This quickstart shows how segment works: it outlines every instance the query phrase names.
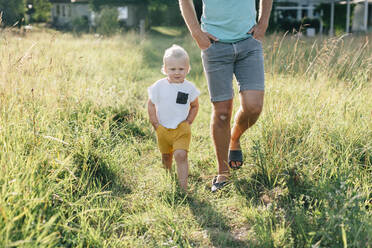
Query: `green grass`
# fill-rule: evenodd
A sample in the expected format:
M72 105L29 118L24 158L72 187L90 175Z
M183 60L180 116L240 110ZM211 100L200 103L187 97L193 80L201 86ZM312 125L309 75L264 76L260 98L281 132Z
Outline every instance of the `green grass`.
M77 38L72 35L40 30L22 36L3 29L0 36L0 247L371 247L372 219L371 211L372 161L372 46L367 42L372 36L355 36L309 39L280 34L267 37L265 44L266 93L264 111L257 124L248 131L241 141L246 162L243 168L233 174L232 183L216 195L209 192L210 184L216 172L216 162L209 129L211 107L200 58L200 52L190 37L178 35L176 31L148 34L143 41L134 33L105 39L88 35ZM163 171L154 133L148 120L146 111L147 87L162 76L160 71L164 49L178 43L190 53L192 71L188 77L201 91L199 113L192 127L193 137L189 156L190 164L190 196L182 195L176 184L175 175L168 175ZM239 104L236 99L234 112Z

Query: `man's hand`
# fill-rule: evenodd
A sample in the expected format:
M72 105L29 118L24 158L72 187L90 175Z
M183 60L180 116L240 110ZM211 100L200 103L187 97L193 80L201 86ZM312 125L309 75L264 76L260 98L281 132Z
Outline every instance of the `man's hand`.
M264 38L268 25L262 24L263 23L259 23L253 27L248 33L252 34L253 38L254 38L262 42Z
M265 33L267 29L269 22L270 13L272 8L272 4L273 0L260 0L259 14L258 23L247 33L251 33L255 39L259 40L262 42L264 38Z
M206 32L201 31L203 30L198 30L196 33L192 33L192 36L196 42L198 46L201 50L204 50L210 47L211 45L211 40L218 41L218 39L212 35Z
M203 50L207 49L211 44L211 39L217 41L218 39L212 35L201 30L199 22L198 22L193 1L194 0L179 0L180 7L182 15L192 36L196 42L199 48Z

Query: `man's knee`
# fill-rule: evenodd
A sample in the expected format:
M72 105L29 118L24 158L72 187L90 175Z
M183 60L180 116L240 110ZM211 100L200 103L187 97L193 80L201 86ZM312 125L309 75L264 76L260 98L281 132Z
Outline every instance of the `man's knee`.
M230 121L230 118L228 114L226 113L220 113L218 114L217 115L217 120L214 121L217 121L219 123L226 123Z
M242 109L245 114L252 116L252 115L257 116L261 114L263 108L262 104L246 104L242 106Z
M230 110L226 108L227 109L215 109L213 114L214 116L214 121L216 122L223 123L227 122L226 123L230 122L231 116L231 112Z
M229 123L231 118L232 108L232 100L228 100L226 101L213 103L213 116L214 122L223 123Z

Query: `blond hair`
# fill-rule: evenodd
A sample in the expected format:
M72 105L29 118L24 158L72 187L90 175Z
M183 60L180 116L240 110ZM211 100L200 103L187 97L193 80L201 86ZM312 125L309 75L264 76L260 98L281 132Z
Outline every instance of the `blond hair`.
M174 44L173 45L165 50L163 58L163 64L161 70L162 73L165 74L164 66L165 66L166 59L173 57L172 58L182 59L182 58L186 59L189 64L189 56L185 49L178 45ZM190 71L190 66L189 69Z

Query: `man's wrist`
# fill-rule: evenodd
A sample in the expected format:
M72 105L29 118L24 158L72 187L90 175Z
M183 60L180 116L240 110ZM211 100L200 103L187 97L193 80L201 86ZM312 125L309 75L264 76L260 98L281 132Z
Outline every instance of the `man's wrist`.
M194 36L194 38L199 36L203 34L203 32L200 27L197 27L190 29L190 33L193 38Z
M258 25L265 28L265 30L268 26L269 22L270 21L261 19L258 21Z

